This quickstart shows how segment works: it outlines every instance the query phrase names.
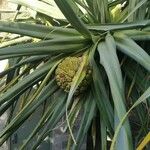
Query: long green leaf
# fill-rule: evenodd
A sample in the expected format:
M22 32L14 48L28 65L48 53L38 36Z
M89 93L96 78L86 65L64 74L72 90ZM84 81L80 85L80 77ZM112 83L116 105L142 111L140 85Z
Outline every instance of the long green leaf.
M50 104L46 110L44 114L38 123L36 127L33 131L29 136L27 140L23 144L20 149L21 150L23 150L34 136L41 130L44 130L44 127L46 124L51 118L53 111L54 113L55 107L56 106L58 102L63 101L64 101L65 98L66 100L66 94L64 94L61 90L61 92L59 91L54 94L58 96L58 99L51 97L50 98L52 102L50 102Z
M29 64L37 62L42 60L47 57L45 56L32 56L34 57L30 57L22 60L18 63L12 66L0 73L0 78L1 78L5 75L12 71L13 70L14 70L26 64Z
M91 36L91 35L87 28L77 15L75 13L71 7L70 3L72 3L68 0L55 0L56 3L64 15L68 20L74 27L75 29L85 36L85 38L90 38Z
M74 38L60 39L57 40L53 39L54 40L41 41L37 43L33 43L18 45L10 47L2 48L0 50L0 59L7 59L7 54L9 58L12 54L13 57L21 56L25 56L30 55L28 56L35 55L49 55L54 54L67 53L80 51L85 49L89 47L86 40L81 38L81 40L78 36L78 38ZM6 57L4 57L5 55Z
M39 78L41 76L48 72L49 69L54 65L55 61L54 62L54 63L51 61L47 63L43 66L42 66L34 71L34 72L28 75L22 80L20 81L15 85L8 90L7 93L2 94L0 98L0 105L4 104L5 102L10 101L19 93L28 87L30 84L31 83L35 80Z
M101 129L101 149L103 150L107 150L107 141L108 143L107 134L107 127L105 123L104 124L103 120L100 121ZM99 134L98 132L97 134Z
M94 59L94 56L95 50L97 46L98 45L95 45L92 50L90 54L90 61L92 68L93 85L93 91L95 99L101 115L101 117L107 126L110 133L113 134L113 129L114 125L113 120L113 109L111 105L110 101L107 95L106 90L102 77L101 73Z
M121 22L125 22L132 14L136 12L136 10L140 8L143 4L147 2L147 0L141 0L136 6L132 8L132 9L127 16L128 17L124 17L126 18ZM131 20L134 21L134 20L135 19Z
M27 111L27 113L31 112L29 111L33 111L41 104L41 100L40 102L41 99L44 100L43 99L45 100L47 97L45 98L43 95L42 98L40 98L40 100L39 99L36 103L35 101L37 101L33 99L35 99L42 93L41 91L45 85L47 81L50 77L54 70L56 66L59 62L58 60L58 62L54 64L54 65L50 70L42 82L39 87L33 95L30 100L23 109L22 112L18 114L16 117L17 118L14 118L15 121L13 123L13 120L10 123L2 132L0 136L1 137L6 134L10 129L11 131L11 126L13 126L13 128L16 128L17 125L16 124L17 124L16 121L20 117L21 114L22 113L24 113L23 114ZM33 107L35 108L33 110L28 108L30 108L30 106L32 103L32 102L34 103ZM52 89L51 87L52 90L51 95L56 89L54 86L54 84ZM22 121L19 121L19 123L22 122L24 122L24 120L20 120ZM11 125L11 123L13 124L15 122L15 124L16 126ZM45 93L49 93L46 91L47 92L43 91L46 92L43 94L46 95ZM52 86L51 83L50 81L50 86ZM28 111L26 109L29 109L29 110ZM29 113L28 116L25 117L28 117L29 115ZM53 80L52 83L53 85ZM23 118L22 116L21 119ZM9 133L10 135L10 132Z
M150 31L138 30L133 30L135 29L131 30L127 30L116 32L115 31L114 36L116 36L120 34L123 34L134 40L141 41L149 41L150 39Z
M100 42L98 46L98 50L100 57L100 62L104 67L108 77L111 90L112 97L114 102L115 110L115 118L118 118L118 121L117 121L115 121L115 126L119 124L118 123L119 120L120 121L126 112L125 106L124 101L125 103L124 90L123 81L119 64L119 62L118 58L116 54L116 47L115 42L112 36L108 34L106 37L106 42ZM118 149L122 148L126 150L127 149L133 150L132 142L132 138L128 120L123 124L122 129L117 140L117 142L116 146Z
M7 126L8 127L4 128L0 134L1 139L0 141L1 145L4 141L5 142L3 138L4 135L6 141L6 137L9 138L9 136L13 134L16 128L17 130L36 109L41 104L51 96L56 89L57 88L55 84L50 83L43 91L40 96L27 107L24 107L23 110L16 115Z
M141 96L133 105L128 111L122 118L120 121L120 122L117 127L115 133L114 138L113 138L110 150L114 150L114 147L116 140L117 137L121 128L121 127L127 118L130 112L136 107L143 102L149 97L150 97L150 86Z
M82 63L81 63L79 68L73 79L73 81L68 95L66 105L66 118L69 130L72 138L75 144L76 142L74 137L69 123L68 114L67 109L68 111L68 107L70 103L77 88L84 78L86 74L86 70L84 70L84 66L85 68L88 64L88 52L85 52L82 57Z
M147 74L144 73L142 68L137 65L139 64L136 64L136 63L132 61L128 61L127 63L127 60L125 64L123 64L122 68L125 72L128 77L132 80L134 77L135 72L136 74L135 83L137 87L138 88L143 92L147 89L150 84L150 81L148 77L149 73ZM136 70L137 68L137 72Z
M8 99L3 99L3 94L0 99L1 101L2 99L2 101L0 102L4 104L0 104L1 108L0 106L0 116L5 112L6 112L9 107L10 109L10 106L12 106L24 92L29 89L35 85L40 81L42 80L44 76L42 76L38 78L33 81L32 81L27 85L23 88L17 93L14 92L14 96L12 92L11 94L13 95ZM10 94L9 92L10 92L8 89L8 94L6 93L6 98L9 98L7 96L11 95ZM1 102L4 100L5 101L7 102ZM9 89L11 89L10 87Z
M129 0L128 12L130 13L135 7L137 2L137 0ZM133 21L135 17L136 13L133 14L132 12L132 14L128 19L128 21Z
M99 16L98 15L99 19L98 17L99 21L99 22L104 23L109 22L110 18L109 14L108 3L106 0L96 0L96 4L98 8ZM94 8L96 8L95 6Z
M84 105L84 112L80 125L79 131L78 131L76 139L77 143L76 145L74 144L72 148L74 150L78 150L81 146L88 130L90 125L91 125L91 122L94 116L96 109L95 111L96 107L96 104L93 98L92 99L92 94L90 93L87 98L86 101L86 103Z
M0 48L9 46L22 43L31 42L32 40L32 38L30 37L28 37L24 36L26 37L21 37L7 41L1 43Z
M143 67L149 71L150 71L150 56L137 44L131 39L127 37L123 37L121 38L117 38L116 40L116 44L119 50L127 55L143 66Z
M26 35L42 39L47 39L58 38L66 36L66 37L68 36L81 35L75 30L70 28L58 27L48 27L44 25L32 24L24 23L20 23L5 21L0 21L0 31L5 32L14 33L22 35Z
M65 113L65 109L66 105L65 107L66 103L66 99L61 99L61 100L56 106L53 114L49 120L47 124L44 128L40 135L39 136L37 140L34 144L32 148L30 149L35 150L36 150L36 149L40 144L50 133L56 125L60 119Z
M121 23L115 24L109 24L95 25L89 25L86 27L90 30L99 31L110 31L121 30L132 29L136 29L145 27L150 25L150 20L142 20L144 21L139 21L127 23L119 24Z

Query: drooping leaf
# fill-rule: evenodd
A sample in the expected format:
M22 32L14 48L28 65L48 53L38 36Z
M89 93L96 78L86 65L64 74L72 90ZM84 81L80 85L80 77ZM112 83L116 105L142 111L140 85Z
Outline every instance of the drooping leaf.
M76 144L76 142L71 129L68 118L68 112L67 112L69 104L70 104L74 94L77 88L84 78L86 74L86 69L85 71L84 67L87 67L88 61L88 52L85 52L82 57L82 62L80 66L73 79L69 93L67 98L66 107L66 118L69 130L74 143Z
M119 50L127 55L136 61L140 64L146 69L149 71L150 71L150 56L137 44L131 39L127 37L123 37L121 38L117 38L116 40L116 44Z
M104 42L100 42L98 46L98 50L100 57L100 62L104 67L107 74L111 90L111 92L115 108L115 117L114 115L115 123L115 128L118 124L118 123L122 118L126 112L125 104L124 89L122 76L121 72L118 58L116 54L116 47L115 42L112 36L108 34L106 37L106 41ZM121 147L125 149L133 149L132 142L131 133L129 124L128 120L122 125L122 129L119 135L119 139L118 137L117 140L116 149L120 149ZM117 117L117 121L116 119Z
M131 111L137 106L143 102L149 97L150 97L150 86L140 97L133 105L128 111L122 118L120 121L120 122L117 127L115 133L115 134L112 141L110 150L113 150L115 145L116 140L122 125L124 123L128 116Z
M92 90L93 88L93 94L95 99L101 115L101 119L103 119L103 120L107 126L110 133L113 134L114 123L113 122L113 109L110 102L109 98L108 98L104 82L102 78L101 72L100 71L94 59L94 50L95 52L94 48L95 50L97 46L96 44L93 48L91 53L90 54L90 63L92 67L93 79L93 85Z

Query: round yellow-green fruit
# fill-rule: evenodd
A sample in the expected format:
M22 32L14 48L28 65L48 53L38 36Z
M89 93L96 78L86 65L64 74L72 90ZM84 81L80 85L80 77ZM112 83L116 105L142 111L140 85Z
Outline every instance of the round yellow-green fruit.
M73 79L79 68L82 62L82 57L68 57L63 60L63 61L59 63L55 71L55 73L56 81L59 87L63 89L65 92L69 92L69 90L70 90ZM89 85L91 81L91 74L92 72L89 66L89 65L84 68L86 72L86 74L84 78L80 84L75 92L75 96L76 95L83 93L86 90Z

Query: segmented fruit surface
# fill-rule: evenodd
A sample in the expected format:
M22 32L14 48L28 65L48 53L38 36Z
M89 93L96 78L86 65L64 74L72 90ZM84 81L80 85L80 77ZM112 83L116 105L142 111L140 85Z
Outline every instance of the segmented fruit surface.
M71 84L75 75L79 68L82 61L82 57L68 57L66 58L60 63L56 69L55 73L56 77L56 81L59 87L63 89L65 92L69 92L70 88L71 88ZM92 72L89 66L88 66L84 69L86 69L86 74L83 80L80 84L75 93L77 95L84 92L87 88L90 83L91 79L91 74Z

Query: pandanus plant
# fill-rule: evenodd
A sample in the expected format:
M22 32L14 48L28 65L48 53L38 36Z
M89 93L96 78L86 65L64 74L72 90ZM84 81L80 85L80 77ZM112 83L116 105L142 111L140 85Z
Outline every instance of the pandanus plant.
M104 150L108 149L125 150L132 150L139 146L144 137L148 138L147 134L150 129L150 116L149 112L150 108L150 55L150 48L149 44L150 40L150 0L88 0L34 0L30 1L22 0L10 0L17 3L19 7L24 6L36 11L35 18L17 19L17 15L14 21L0 21L0 32L14 33L19 35L23 38L28 39L25 43L19 42L8 41L7 39L3 40L2 45L0 49L0 60L9 59L9 65L6 70L0 74L0 78L5 82L1 88L0 99L0 115L10 110L10 115L7 123L5 127L0 133L0 146L6 141L16 132L41 105L45 105L41 118L36 126L27 139L19 147L20 150L25 149L34 137L36 137L34 143L30 149L35 150L42 142L57 126L61 118L65 118L63 123L67 130L69 135L68 142L66 149L70 149L77 150L81 148L83 142L86 137L87 143L87 149L98 149ZM74 133L74 126L80 113L79 129ZM13 116L16 106L19 110ZM148 148L147 144L141 146Z

